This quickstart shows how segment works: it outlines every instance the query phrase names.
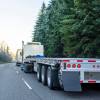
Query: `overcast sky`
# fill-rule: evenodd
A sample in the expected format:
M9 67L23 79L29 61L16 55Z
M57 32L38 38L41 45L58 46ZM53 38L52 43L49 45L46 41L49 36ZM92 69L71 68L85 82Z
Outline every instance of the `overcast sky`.
M12 50L15 51L16 49L21 47L21 41L24 40L26 42L31 41L31 37L33 29L33 27L35 24L36 19L40 9L43 2L44 1L47 5L49 0L0 0L0 41L6 41Z

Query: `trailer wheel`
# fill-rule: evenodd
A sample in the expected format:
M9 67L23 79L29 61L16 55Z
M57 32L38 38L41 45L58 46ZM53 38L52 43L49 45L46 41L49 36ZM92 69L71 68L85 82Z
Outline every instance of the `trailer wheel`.
M37 78L40 83L41 81L41 66L39 64L37 67Z
M54 88L53 83L53 76L54 78L53 73L53 69L52 71L51 67L48 67L47 72L47 83L49 88L52 89Z
M43 85L46 85L47 83L47 67L46 66L42 66L41 72L41 76Z
M24 65L24 69L23 69L25 73L32 73L32 66L33 68L32 64L27 63L27 64Z

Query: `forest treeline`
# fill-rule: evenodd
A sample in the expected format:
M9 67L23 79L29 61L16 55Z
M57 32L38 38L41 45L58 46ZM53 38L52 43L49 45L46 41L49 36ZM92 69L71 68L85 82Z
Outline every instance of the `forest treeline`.
M11 54L9 52L9 47L5 42L1 42L3 43L0 43L0 63L9 62L11 62L12 58Z
M51 0L47 7L46 7L44 3L43 4L37 20L36 23L33 34L33 41L37 41L42 43L44 45L45 51L45 55L48 57L83 57L88 58L86 57L99 58L100 56L100 0Z

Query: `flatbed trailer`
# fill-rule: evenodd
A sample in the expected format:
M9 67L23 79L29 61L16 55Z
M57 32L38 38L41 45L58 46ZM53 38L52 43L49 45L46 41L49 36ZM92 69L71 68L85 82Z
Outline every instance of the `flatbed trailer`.
M44 85L48 85L49 88L52 89L60 87L64 89L64 91L82 91L82 90L81 84L87 83L88 84L100 84L100 59L88 58L39 58L33 57L29 57L25 59L24 59L23 63L24 67L24 72L30 72L34 71L37 72L37 77L38 81L43 83Z

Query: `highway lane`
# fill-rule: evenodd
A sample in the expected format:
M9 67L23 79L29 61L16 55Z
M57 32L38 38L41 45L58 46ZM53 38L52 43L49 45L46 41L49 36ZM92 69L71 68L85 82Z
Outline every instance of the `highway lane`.
M28 89L27 88L27 87L22 80L20 76L16 73L16 69L12 67L16 67L12 65L15 65L13 64L6 64L5 66L1 67L0 68L0 100L41 100L40 98L33 93Z
M15 66L15 63L11 63L13 64L4 64L0 65L0 100L100 100L100 88L99 90L97 89L90 89L90 88L80 93L65 92L61 90L52 90L48 89L48 87L47 86L43 86L42 84L37 81L36 74L28 74L28 73L26 74L20 70L20 68Z

